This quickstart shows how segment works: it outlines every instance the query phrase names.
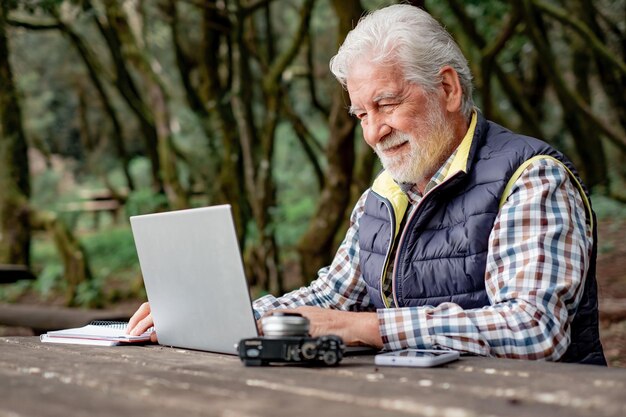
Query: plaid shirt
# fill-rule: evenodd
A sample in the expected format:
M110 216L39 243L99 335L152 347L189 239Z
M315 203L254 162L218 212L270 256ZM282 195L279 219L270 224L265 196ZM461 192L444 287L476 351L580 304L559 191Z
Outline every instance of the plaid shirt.
M592 232L581 196L565 168L555 161L544 159L531 163L515 183L496 219L489 240L485 279L490 305L479 309L464 309L453 303L419 307L395 307L391 298L391 308L378 309L379 329L386 350L408 348L444 348L488 356L557 360L566 352L570 341L570 326L583 292L583 281L587 271L593 243ZM351 311L374 311L359 267L359 220L363 213L368 189L358 201L351 215L350 227L330 266L321 269L316 280L309 285L277 298L268 294L253 303L257 318L269 310L307 305ZM428 183L426 191L441 183L450 166L454 153ZM414 187L407 192L412 210L422 197ZM384 292L390 293L391 271L387 271Z

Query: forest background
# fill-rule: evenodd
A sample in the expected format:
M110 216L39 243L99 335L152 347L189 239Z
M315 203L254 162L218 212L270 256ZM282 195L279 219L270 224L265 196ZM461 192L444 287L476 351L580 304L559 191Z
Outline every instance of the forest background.
M362 141L358 123L347 113L348 97L329 73L328 61L363 12L396 2L368 0L0 0L0 263L27 265L38 279L0 286L0 302L110 308L123 302L136 306L145 296L128 220L131 215L225 203L231 204L251 290L255 297L269 292L277 294L312 281L318 269L328 263L344 233L350 209L380 168L373 152ZM475 101L486 117L516 131L544 139L566 153L574 161L591 192L600 221L599 274L603 340L611 364L626 367L626 222L626 164L626 0L448 0L409 2L430 12L447 27L470 61L476 86Z

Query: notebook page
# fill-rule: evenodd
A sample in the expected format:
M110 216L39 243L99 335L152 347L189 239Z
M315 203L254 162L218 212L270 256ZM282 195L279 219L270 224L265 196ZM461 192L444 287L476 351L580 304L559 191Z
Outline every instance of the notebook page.
M153 328L138 336L132 336L125 333L127 323L123 322L106 322L98 321L79 328L73 328L47 332L48 338L56 338L60 337L69 338L75 338L101 340L134 342L139 341L149 341Z

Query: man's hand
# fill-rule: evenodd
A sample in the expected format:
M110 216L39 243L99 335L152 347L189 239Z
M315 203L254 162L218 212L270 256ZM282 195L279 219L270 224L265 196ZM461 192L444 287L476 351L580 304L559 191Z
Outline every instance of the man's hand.
M154 325L150 307L149 303L145 301L133 315L130 319L126 331L126 333L130 335L137 336L143 334L147 330ZM158 341L156 332L152 332L151 337L151 341L156 343Z
M310 320L310 332L311 336L316 337L333 334L341 337L348 346L355 346L364 345L371 346L380 349L384 346L380 335L377 314L368 312L351 312L327 309L316 307L304 306L299 307L294 310Z

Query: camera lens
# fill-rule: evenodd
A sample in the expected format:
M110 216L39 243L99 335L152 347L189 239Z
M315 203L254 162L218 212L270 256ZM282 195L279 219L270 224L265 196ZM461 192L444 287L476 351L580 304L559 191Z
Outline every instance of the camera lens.
M296 313L274 313L276 314L262 318L262 327L264 336L269 337L300 336L307 336L309 329L309 320L306 318Z

